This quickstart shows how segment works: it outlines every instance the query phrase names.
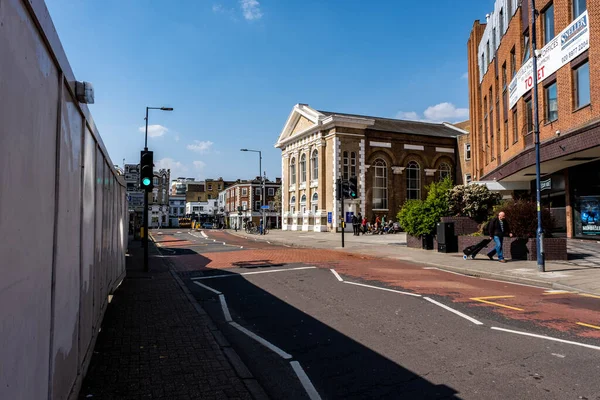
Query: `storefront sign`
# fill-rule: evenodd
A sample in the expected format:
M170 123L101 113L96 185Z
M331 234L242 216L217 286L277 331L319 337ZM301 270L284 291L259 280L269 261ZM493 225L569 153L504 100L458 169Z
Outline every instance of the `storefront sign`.
M551 188L551 178L548 179L540 182L541 189L540 189L541 191L546 190L552 189Z
M143 211L144 196L143 192L131 192L128 194L129 200L129 209L131 209L135 211Z
M600 235L600 197L596 196L586 196L579 199L580 213L582 232L583 235Z
M586 11L568 26L545 46L541 50L537 67L538 82L541 82L588 49L589 47L590 36L588 11ZM509 86L509 93L510 109L514 106L521 97L533 87L533 58L530 58L521 68L516 74Z
M332 223L332 212L328 212L327 215L327 221L328 223Z

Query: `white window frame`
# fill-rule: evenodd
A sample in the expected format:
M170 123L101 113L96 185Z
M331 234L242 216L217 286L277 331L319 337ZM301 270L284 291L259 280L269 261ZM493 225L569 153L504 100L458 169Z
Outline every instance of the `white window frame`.
M292 158L290 162L290 183L291 185L295 185L296 183L296 162L295 158Z
M313 213L316 213L318 209L318 193L314 192L311 198L311 209Z
M314 149L311 155L311 180L318 180L318 150Z
M242 210L245 211L247 210L247 201L242 201Z
M373 188L373 209L378 210L388 210L388 178L387 163L382 159L377 159L373 164L374 173ZM377 184L380 183L381 185Z
M262 188L259 187L255 188L255 194L256 196L260 196L261 194L261 189Z
M255 211L260 211L262 204L262 202L260 201L255 201Z
M467 161L471 160L471 144L469 143L465 143L465 160Z
M356 174L357 163L356 152L351 152L350 157L350 177L358 176Z
M343 154L343 172L342 170L344 180L348 180L349 178L349 162L348 151L344 151Z
M407 164L406 171L406 199L421 199L421 171L419 163L415 161L411 161ZM416 188L410 188L409 181L416 181ZM416 171L416 178L411 177L411 171ZM411 193L416 193L416 197L412 197ZM412 167L416 164L416 168Z
M274 188L268 188L268 196L274 196L275 190Z
M248 195L247 188L242 188L241 190L241 194L242 196L246 196Z
M440 181L443 180L446 176L450 176L451 178L452 170L450 164L449 164L445 162L441 162L438 170L439 174L439 177ZM443 177L443 173L445 173L444 175Z
M306 181L307 176L306 165L306 154L302 154L299 165L300 169L300 183L305 183Z
M472 181L472 175L470 174L465 174L465 184L469 185Z

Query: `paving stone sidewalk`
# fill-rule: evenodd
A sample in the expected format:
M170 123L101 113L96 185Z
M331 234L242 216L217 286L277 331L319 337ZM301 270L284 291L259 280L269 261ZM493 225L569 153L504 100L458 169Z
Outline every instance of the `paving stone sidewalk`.
M213 332L220 337L216 327L204 312L191 302L161 257L151 257L155 249L151 249L150 265L151 273L142 272L143 254L139 241L130 242L127 260L127 277L116 291L107 309L88 372L79 395L80 399L255 399L261 391L255 380L246 376L242 379L229 361L232 357L239 373L240 366L237 362L235 352L224 343L215 339Z

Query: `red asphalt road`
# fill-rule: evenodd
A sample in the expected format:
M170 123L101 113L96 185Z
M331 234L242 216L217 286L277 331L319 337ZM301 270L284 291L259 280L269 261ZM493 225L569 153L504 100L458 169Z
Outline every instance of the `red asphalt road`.
M422 266L408 262L323 249L292 248L244 239L224 232L211 231L208 238L227 244L237 251L203 252L202 248L208 240L191 237L185 240L169 235L154 237L159 247L182 248L193 248L198 254L181 255L174 258L176 268L180 271L200 271L233 268L241 265L306 263L322 268L333 268L342 275L351 276L366 280L379 281L391 286L425 295L438 295L446 297L457 303L463 303L471 307L484 307L509 319L529 321L545 327L589 338L600 338L600 296L590 297L575 293L550 294L544 289L459 275L435 269L427 269ZM579 325L579 323L595 326L599 328ZM497 303L490 304L483 301Z

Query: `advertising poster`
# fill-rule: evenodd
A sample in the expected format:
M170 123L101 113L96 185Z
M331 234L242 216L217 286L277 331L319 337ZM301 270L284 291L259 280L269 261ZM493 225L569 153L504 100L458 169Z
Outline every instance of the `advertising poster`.
M586 11L576 19L545 46L540 51L537 68L538 82L542 82L545 79L550 76L564 65L570 62L589 48L589 41L590 37L588 12ZM530 58L521 68L510 83L509 88L509 99L511 109L521 97L533 88L533 58Z
M580 221L583 235L600 235L600 196L586 196L579 199L580 215Z

